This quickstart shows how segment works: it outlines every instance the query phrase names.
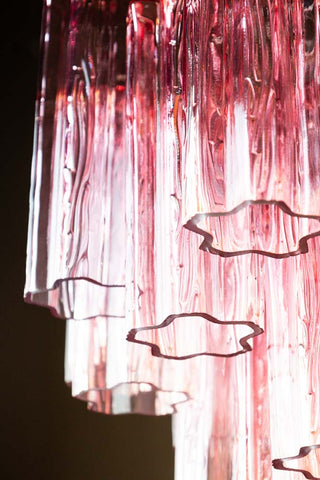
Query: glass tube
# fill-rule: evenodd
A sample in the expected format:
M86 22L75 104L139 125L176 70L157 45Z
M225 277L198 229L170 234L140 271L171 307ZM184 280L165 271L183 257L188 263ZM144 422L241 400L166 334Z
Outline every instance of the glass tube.
M206 362L212 362L208 389L200 391L193 404L189 402L177 413L173 431L176 451L176 479L191 478L195 471L198 479L209 480L218 477L229 479L263 478L277 480L283 477L285 470L288 479L295 480L303 473L306 478L319 479L320 424L319 419L319 334L319 281L317 270L319 251L319 238L311 240L309 254L280 260L264 259L260 266L260 297L266 308L260 310L260 320L265 332L253 339L253 351L231 358L212 358ZM195 449L197 438L199 442L199 450ZM209 431L207 422L211 422Z
M35 143L31 189L26 291L26 301L49 306L56 315L68 318L66 353L66 382L72 386L72 394L87 402L92 409L106 413L168 414L181 409L174 432L177 455L176 478L232 477L232 470L240 478L277 479L285 469L293 480L297 470L319 478L317 458L319 441L318 284L319 218L318 126L319 1L219 0L178 0L121 2L49 0L45 1L42 37L42 70L36 114ZM199 252L199 233L204 238Z
M279 258L306 252L308 239L319 234L319 113L316 107L319 94L319 11L318 2L253 0L197 0L186 2L177 0L173 6L162 6L172 11L170 29L173 36L166 51L171 48L171 62L175 82L170 86L173 103L172 117L183 209L183 221L187 228L204 237L200 248L211 253L229 256L249 252L262 253ZM163 14L168 18L168 11Z
M55 315L70 318L85 318L98 315L124 316L125 280L126 224L125 211L126 177L128 166L126 147L125 36L127 5L125 1L118 5L101 1L55 0L45 2L42 38L42 67L36 111L35 141L31 183L29 232L27 252L27 274L25 290L26 301L50 307Z

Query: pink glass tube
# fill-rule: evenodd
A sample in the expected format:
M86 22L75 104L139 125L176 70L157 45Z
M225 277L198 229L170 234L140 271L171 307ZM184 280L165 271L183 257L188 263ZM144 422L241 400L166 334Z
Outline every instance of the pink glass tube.
M171 62L174 80L170 79L166 82L171 93L172 113L172 130L175 138L183 217L186 227L203 236L202 249L222 255L233 255L250 251L280 257L306 252L308 236L319 235L320 196L319 169L319 113L316 106L319 95L319 7L317 2L310 2L304 6L304 1L235 0L199 0L187 1L164 2L162 24L169 20L169 29L172 37L164 49L168 54L163 61ZM270 222L270 215L276 222Z
M173 424L173 435L175 450L175 480L189 479L210 480L217 478L230 480L234 478L244 480L257 478L272 479L272 471L270 433L270 420L267 366L264 360L266 348L266 335L262 334L253 340L253 350L243 355L231 358L207 358L207 385L192 402L185 404L175 416Z
M208 354L225 356L237 354L249 350L242 339L260 334L258 314L263 306L258 294L259 262L251 257L226 260L214 258L198 249L198 237L183 227L183 219L177 163L173 154L174 138L171 134L165 137L164 133L169 127L169 106L164 100L166 90L159 89L159 78L170 74L168 70L162 71L163 55L168 55L159 46L159 33L157 29L164 5L145 1L131 2L128 19L127 36L127 68L128 126L130 150L130 162L133 200L128 196L127 213L131 229L128 245L127 281L128 315L132 315L130 340L152 345L158 349L158 354L168 358L183 358L201 354ZM171 33L164 23L161 32L163 44L169 43ZM159 117L154 116L157 105L161 105ZM219 290L219 299L214 293ZM247 280L243 283L242 276Z
M198 480L207 480L208 476L209 445L211 432L212 418L212 400L215 388L213 382L207 380L212 377L213 369L213 362L211 358L207 359L203 358L203 368L206 370L207 374L198 392L197 398L188 402L180 407L178 411L172 416L172 437L175 456L174 480L190 480L195 478Z
M128 197L128 224L132 226L132 233L128 242L129 253L126 257L133 260L127 264L127 318L115 321L99 318L84 322L69 322L67 346L67 382L72 383L73 394L92 403L95 396L100 398L101 406L96 399L94 409L106 412L122 410L109 404L104 399L114 395L119 386L124 397L127 387L127 404L133 395L131 388L138 392L145 392L146 385L153 386L153 392L184 393L190 397L195 396L198 390L198 379L204 379L198 372L203 371L201 359L192 357L202 354L211 354L225 356L246 352L250 346L240 344L243 338L262 333L261 329L252 321L223 324L208 321L207 307L212 305L213 288L223 272L222 260L209 257L198 251L197 238L182 227L179 212L179 204L172 194L172 180L174 176L174 164L164 171L159 161L159 153L156 147L159 129L157 119L151 115L156 106L158 65L157 60L157 2L131 2L127 29L128 49L127 112L132 184L133 200ZM156 323L176 311L182 323L175 333L166 331L162 347L171 349L174 358L180 355L174 349L175 344L189 342L187 355L191 361L177 363L151 357L150 349L125 342L126 333L133 327L154 326L155 339L160 331ZM239 317L248 318L247 306L252 302L245 302L247 290L241 292L243 301L238 298L239 266L235 260L234 289L227 287L231 295L235 294L241 305L237 310ZM230 301L228 313L222 302L216 302L217 317L236 316L233 311L235 304ZM218 335L220 340L213 349L209 339ZM246 258L240 261L250 270L250 260ZM88 343L91 337L97 341L89 349ZM154 411L169 413L166 406ZM214 325L218 326L217 331L209 332ZM102 352L113 352L113 357Z
M171 161L165 170L160 160L162 153L156 148L160 129L157 119L153 115L157 99L158 52L157 37L157 2L131 2L128 19L127 44L127 113L130 160L129 191L133 193L133 198L127 197L127 217L131 230L128 243L126 318L117 320L98 318L80 322L69 321L66 354L66 381L72 384L72 394L87 401L97 411L120 413L132 411L143 413L170 413L177 407L177 399L194 398L207 382L207 368L198 354L210 354L226 356L246 352L241 342L244 337L263 333L255 323L258 306L248 310L259 297L251 295L259 289L256 284L258 263L251 262L249 257L230 261L211 257L198 250L197 239L192 233L182 228L179 203L172 193L175 177L175 164ZM124 337L133 326L137 329L152 326L155 340L160 330L156 323L164 320L175 311L183 323L173 332L166 331L162 344L165 349L171 349L174 358L179 356L175 350L177 343L189 341L189 358L182 362L152 356L149 348L127 342ZM207 313L215 302L214 313L219 318L233 318L239 315L241 322L225 324L209 322ZM218 328L211 336L218 334L220 341L213 350L209 340L210 328L214 323ZM251 276L252 282L248 281L241 290L240 268ZM220 301L214 302L213 293L215 288L219 288L220 275L222 276ZM227 291L232 301L225 305Z
M268 275L266 279L267 296L271 295L270 300L266 307L266 330L268 341L267 361L269 366L270 416L272 455L273 459L283 459L298 455L301 448L310 447L320 443L319 391L319 281L318 277L319 247L319 239L315 239L310 242L310 250L308 254L292 261L283 261L283 265L270 264L268 268ZM307 451L290 464L290 459L284 462L288 468L309 470L311 478L320 476L319 463L311 458L319 452L312 448L309 455ZM282 285L282 288L275 288L275 285Z
M210 347L196 343L198 338L205 339L204 332L214 328L214 322L208 322L202 314L224 321L255 322L255 313L248 317L251 298L250 286L243 284L246 293L239 294L241 279L240 272L241 268L254 271L259 266L248 259L229 261L212 260L211 256L198 251L198 237L183 227L182 205L176 159L174 155L175 139L170 130L170 99L166 102L167 90L162 88L162 81L167 75L173 83L172 74L168 69L168 54L172 40L170 4L146 1L135 1L130 4L127 32L127 125L130 149L130 176L132 181L128 190L133 192L133 198L127 197L127 217L131 229L128 244L127 279L128 311L132 316L132 327L158 326L169 318L176 316L173 327L186 320L194 332L195 346L186 354L209 353ZM231 283L234 289L234 300L242 305L234 307L233 299L225 308L221 298L216 300L214 294L215 289L224 287L229 269L233 270ZM253 332L251 326L238 325L238 332L233 333L238 340ZM233 352L225 350L223 354L235 353L243 348L239 342L233 346ZM164 19L164 14L168 14L169 29ZM252 303L256 301L257 296L253 294ZM170 339L172 334L164 333ZM247 332L240 332L242 327ZM204 328L199 329L200 322ZM231 324L230 331L235 329ZM197 312L201 314L195 318Z
M125 268L126 234L125 201L127 167L126 136L125 63L120 61L121 46L125 43L125 24L127 9L123 2L115 11L114 6L97 0L91 2L54 0L45 2L42 38L43 59L36 118L35 140L30 201L30 216L27 258L27 275L25 293L27 301L50 307L56 316L72 318L86 318L90 316L103 315L122 317L125 313Z
M190 371L201 371L201 359L197 358L178 365L167 360L154 358L148 349L126 341L126 335L133 326L140 327L155 321L155 235L154 228L157 209L154 198L155 194L157 147L157 136L158 132L156 111L157 93L157 75L158 63L157 54L158 2L136 1L131 3L128 13L127 36L127 92L126 118L129 159L128 175L126 216L127 220L126 307L126 316L122 319L97 318L78 322L69 320L66 348L66 381L72 385L72 394L86 401L94 410L106 413L122 413L137 412L147 414L164 414L173 413L180 403L185 401L197 391L198 380L190 375Z
M309 254L281 260L269 259L261 260L259 282L265 309L260 311L264 333L254 338L252 351L233 358L214 358L206 361L212 362L208 392L202 391L193 403L186 404L177 414L174 433L177 463L177 480L191 477L197 472L196 478L203 479L224 478L251 479L262 478L280 480L284 475L291 480L298 480L302 474L307 478L318 479L320 475L319 466L320 437L319 398L319 280L317 270L320 243L318 238L310 241ZM196 438L200 438L201 448L195 453ZM208 421L212 422L209 433ZM201 411L207 421L201 417Z
M256 337L264 337L263 330L257 323L263 322L263 310L265 301L257 280L257 272L262 269L259 258L255 261L248 256L237 259L224 259L209 256L199 251L200 256L206 256L209 264L213 265L212 273L214 282L208 275L205 293L199 296L198 304L200 309L200 313L190 312L183 306L184 313L174 319L180 323L172 322L173 329L163 328L151 323L155 318L143 316L143 309L129 311L125 318L115 319L103 317L78 321L68 320L66 347L66 382L72 385L72 395L88 402L95 410L107 413L129 413L129 405L133 405L132 411L157 414L172 413L181 402L190 399L198 399L201 391L207 391L209 385L218 390L227 389L230 405L223 410L217 408L217 417L221 418L225 411L226 418L230 415L229 408L235 402L234 393L230 386L238 383L237 375L243 376L243 372L228 368L228 373L221 373L227 369L226 361L233 357L252 357L252 348L256 343L258 350L262 348ZM206 308L205 299L213 306L213 313L224 321L212 322L210 315L201 312L201 307ZM132 329L128 337L131 342L126 342L126 335L133 326L137 327L134 332L141 334L140 340L132 342ZM157 346L163 354L156 356L151 354L150 346ZM141 403L143 399L154 398L154 406ZM213 360L218 356L220 361L217 365L208 361L209 356ZM267 380L267 375L259 379L260 388ZM227 321L239 317L245 321ZM190 291L196 291L196 280ZM246 282L242 281L241 275L245 275ZM180 350L181 345L184 350L182 356ZM132 404L130 397L140 397L134 399ZM150 396L143 395L150 390ZM177 301L182 301L183 297L178 297ZM188 236L191 232L184 231ZM220 294L215 298L216 291ZM121 399L117 400L119 394Z
M93 319L77 321L68 319L67 326L65 368L65 382L71 386L72 395L87 402L90 409L101 413L110 414L138 413L152 415L160 415L171 414L197 390L198 380L189 376L190 370L201 370L201 359L195 359L176 365L169 361L153 357L149 351L126 341L126 336L130 323L130 317L123 319L114 319L103 317Z
M100 318L79 321L69 320L66 349L66 382L72 384L73 395L89 402L95 410L107 413L124 413L123 405L131 405L130 397L148 398L144 394L149 388L157 403L151 408L134 399L132 410L142 413L171 413L183 399L198 399L201 391L207 391L209 385L218 390L229 392L229 406L222 410L215 404L217 418L230 416L229 410L235 401L234 392L230 385L236 385L244 371L240 372L225 363L231 357L252 357L251 349L256 345L260 352L263 344L256 343L256 337L265 337L258 323L263 327L263 310L265 302L258 278L262 259L247 256L234 259L224 259L209 256L203 252L199 252L200 258L206 256L208 265L213 269L202 270L208 275L204 291L196 302L200 309L199 313L188 311L186 303L182 308L185 313L177 316L171 324L174 328L163 328L151 323L154 318L142 316L143 309L128 313L125 319L114 319ZM137 327L134 332L142 335L138 341L144 346L125 341L126 334L133 326ZM224 321L211 322L211 316L201 312L212 305L212 312ZM158 347L163 354L158 356L151 355L150 345ZM260 388L268 380L264 372L259 381ZM220 363L210 363L206 360L209 356L213 359L219 357ZM196 276L190 291L197 291ZM242 321L236 322L227 320L239 317ZM177 298L177 302L183 302L183 295ZM122 395L122 400L117 400L117 394ZM259 399L262 403L266 401L266 397ZM246 282L242 282L242 274L246 278ZM180 346L185 350L181 356ZM183 230L184 234L190 235L190 232ZM191 266L195 267L195 262L191 261Z
M127 264L127 294L134 309L135 302L141 303L144 310L143 324L154 316L155 302L154 304L155 280L154 276L155 264L154 250L155 244L156 180L157 151L158 129L157 107L158 87L159 15L158 1L132 1L128 10L127 37L127 127L129 158L128 190L132 192L132 196L127 196L126 214L128 219ZM142 293L136 297L133 291L133 282Z
M177 454L176 479L196 478L279 479L286 473L291 480L308 471L312 478L319 478L319 457L318 273L319 230L318 113L315 100L319 95L319 2L250 0L229 1L197 0L133 1L118 3L48 0L44 7L43 66L37 109L28 252L26 300L50 306L56 315L67 317L66 380L75 396L86 401L94 410L106 413L128 413L167 414L181 408L174 432ZM238 255L231 259L208 255L208 251L226 257L255 251L270 256ZM127 69L120 61L124 44L126 15ZM200 252L198 233L204 237Z

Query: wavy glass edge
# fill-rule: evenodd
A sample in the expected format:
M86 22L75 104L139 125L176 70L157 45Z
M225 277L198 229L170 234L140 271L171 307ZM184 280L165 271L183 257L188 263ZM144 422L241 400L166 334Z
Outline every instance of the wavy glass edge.
M286 471L298 472L303 474L306 479L310 480L320 480L320 477L316 477L312 475L309 471L302 469L292 469L285 466L285 462L296 460L300 459L306 456L312 451L320 448L320 444L314 444L316 445L305 446L300 448L299 452L296 456L281 458L276 459L272 460L272 466L276 469Z
M263 329L253 322L229 321L221 321L210 315L205 313L193 312L191 313L174 314L169 316L159 325L136 328L130 330L127 336L128 341L150 347L153 356L170 360L185 360L202 356L206 356L224 358L231 358L248 352L253 349L247 341L265 332ZM206 320L213 323L223 325L245 325L250 327L253 331L252 333L241 338L239 342L243 349L231 354L222 354L207 352L196 353L188 355L182 356L166 355L162 353L160 347L156 344L146 341L136 339L136 335L141 331L156 330L168 327L177 318L183 317L202 317Z
M258 205L269 205L278 207L283 212L291 217L299 219L314 220L320 221L320 216L300 214L292 211L285 202L272 200L249 200L243 202L231 210L224 212L216 212L198 213L193 216L184 224L184 228L202 236L203 240L199 248L200 250L223 257L232 257L240 255L253 254L262 255L277 259L281 259L306 253L309 251L308 240L320 235L320 222L319 225L319 230L317 230L299 238L299 249L278 254L273 252L259 249L252 249L232 251L225 251L213 247L213 237L210 232L199 227L198 225L204 218L213 217L217 218L231 216L237 213L246 207Z
M81 277L73 278L69 277L60 279L55 281L52 287L31 291L27 289L24 292L24 301L29 304L49 309L52 315L55 317L67 320L73 318L77 320L84 320L98 316L106 317L123 318L126 316L123 308L121 314L108 311L108 303L107 299L109 294L113 291L122 292L123 296L122 305L124 307L125 303L126 289L126 285L106 285L86 277ZM72 285L72 288L76 288L79 282L83 282L82 288L87 292L90 286L99 291L99 295L102 311L95 312L86 310L80 315L75 314L79 307L77 307L77 293L71 292L69 286ZM97 303L97 298L94 299ZM89 306L91 303L89 300Z
M137 414L149 416L151 415L160 416L171 415L177 413L180 405L184 405L190 401L190 395L186 392L180 391L164 390L149 382L121 382L109 388L103 389L91 388L72 395L73 398L87 403L88 410L98 413L112 415ZM112 402L117 402L117 390L122 387L131 387L136 386L138 390L136 394L122 395L125 406L120 406L116 407ZM144 403L143 394L154 394L153 402L150 406L150 402ZM101 397L101 402L95 401L89 397L97 395ZM65 383L72 391L72 381ZM146 390L139 390L140 387L144 387ZM172 397L170 401L167 397ZM136 401L131 401L136 397Z

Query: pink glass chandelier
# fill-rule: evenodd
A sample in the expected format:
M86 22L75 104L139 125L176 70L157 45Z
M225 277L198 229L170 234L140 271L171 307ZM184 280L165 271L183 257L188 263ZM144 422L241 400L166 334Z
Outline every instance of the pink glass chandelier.
M107 414L136 413L151 415L173 414L173 442L175 450L175 480L279 480L320 479L320 243L320 0L44 0L41 45L41 67L36 108L34 152L32 165L25 301L50 308L53 314L66 320L65 380L74 396L86 402L91 410Z

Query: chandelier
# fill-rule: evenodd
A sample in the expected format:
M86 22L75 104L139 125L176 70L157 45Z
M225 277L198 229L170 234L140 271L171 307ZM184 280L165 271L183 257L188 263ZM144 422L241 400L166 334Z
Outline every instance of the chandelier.
M320 479L320 278L318 271L320 248L320 0L44 0L41 39L41 66L36 107L34 152L32 165L25 301L50 308L53 314L66 320L65 380L74 396L86 402L89 409L106 414L137 413L151 415L173 414L173 443L175 450L175 480L278 480Z

